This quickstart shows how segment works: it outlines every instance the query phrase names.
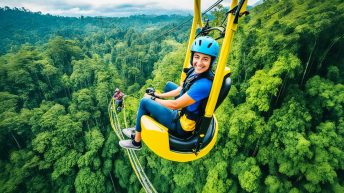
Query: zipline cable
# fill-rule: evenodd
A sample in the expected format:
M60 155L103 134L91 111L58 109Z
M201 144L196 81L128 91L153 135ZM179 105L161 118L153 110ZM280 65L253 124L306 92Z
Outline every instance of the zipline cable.
M211 10L222 2L224 0L219 0L212 5L205 11L202 13L202 16L204 16L207 12Z
M147 193L155 193L157 192L152 184L146 175L143 168L140 163L138 158L134 150L126 150L127 153L132 167L139 181ZM109 118L110 120L111 126L117 136L120 140L124 140L124 136L121 130L120 123L115 107L114 100L112 99L109 104L108 107ZM127 127L126 119L125 108L123 108L123 116L126 127Z
M149 189L153 189L153 191L148 191L151 192L156 192L153 185L152 184L146 175L143 168L142 167L136 154L133 150L129 151L131 152L133 157L132 158L134 159L134 163L136 163L137 167L136 167L140 172L143 177L141 180L142 180L142 182L149 186ZM125 128L129 128L128 127L127 123L126 118L127 120L125 108L123 108L123 117ZM123 102L125 105L124 99L123 97ZM124 135L122 134L124 133L120 132L122 136ZM118 121L119 126L120 126L120 122ZM120 129L122 127L118 127L120 131ZM126 94L125 98L127 96ZM116 116L118 115L116 114L115 114Z
M193 19L193 17L187 19L183 21L182 22L182 23L177 26L174 27L168 30L164 33L156 38L155 40L156 40L174 31L177 31L174 29L182 27L184 25ZM216 2L208 8L202 13L202 17L203 16L208 12L221 3L224 0L219 0Z
M127 153L129 157L130 162L134 171L140 182L144 188L146 192L152 192L154 191L150 191L149 184L146 183L146 180L143 180L144 176L142 174L141 168L138 166L137 159L134 158L134 152L131 152L134 150L126 150ZM109 111L111 125L117 136L120 140L124 139L124 137L121 131L120 126L120 125L116 111L114 107L114 105L113 100Z

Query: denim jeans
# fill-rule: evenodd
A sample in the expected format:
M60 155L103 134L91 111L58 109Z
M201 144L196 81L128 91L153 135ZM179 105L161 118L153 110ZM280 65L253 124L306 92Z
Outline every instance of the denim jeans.
M179 137L183 137L187 136L191 133L189 132L185 132L181 127L179 121L180 120L175 118L178 118L178 110L173 110L168 108L149 98L142 98L140 102L139 108L137 113L136 126L136 131L141 132L141 128L140 121L142 116L144 115L148 115L150 116L163 125L169 129L169 133L175 134ZM179 86L172 82L169 82L165 85L164 92L168 92L177 88Z
M122 107L123 101L124 100L117 100L116 98L115 103L117 107Z

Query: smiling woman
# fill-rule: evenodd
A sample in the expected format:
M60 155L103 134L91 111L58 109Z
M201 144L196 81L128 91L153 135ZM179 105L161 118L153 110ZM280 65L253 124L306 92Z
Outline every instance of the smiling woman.
M192 55L190 63L192 67L188 69L186 78L183 83L179 86L171 82L167 83L164 90L165 92L161 94L153 92L151 95L145 94L144 98L141 100L137 115L135 128L124 129L123 133L131 139L119 141L119 144L124 148L133 149L137 150L141 148L141 126L140 122L143 115L150 115L160 123L169 129L169 133L184 139L190 137L193 133L196 127L196 124L204 113L205 104L210 93L213 77L214 76L211 70L219 52L219 45L212 37L200 37L195 39L191 49L191 55ZM175 99L163 100L171 97L175 97ZM182 109L180 114L178 114L178 109Z

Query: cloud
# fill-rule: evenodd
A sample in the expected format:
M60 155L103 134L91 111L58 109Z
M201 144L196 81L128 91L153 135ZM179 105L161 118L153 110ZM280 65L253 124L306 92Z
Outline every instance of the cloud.
M125 3L126 4L115 5L115 8L118 9L127 9L138 8L142 8L142 5L135 4L131 4ZM143 7L145 7L144 5Z
M28 1L24 0L0 0L0 6L2 7L6 6L13 7L24 7L32 11L37 12L48 13L53 15L74 16L82 16L80 15L89 16L127 16L135 14L152 14L156 15L167 14L192 14L193 6L193 0L175 0L171 1L163 0L139 0L141 1L133 0L32 0ZM202 0L202 10L204 10L217 1L215 0ZM249 0L248 2L252 4L259 0ZM229 0L225 1L225 6L231 2Z

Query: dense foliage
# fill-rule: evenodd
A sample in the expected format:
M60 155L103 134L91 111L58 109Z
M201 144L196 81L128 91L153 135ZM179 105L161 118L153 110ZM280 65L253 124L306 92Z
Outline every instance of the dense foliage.
M67 38L83 40L85 34L92 38L97 38L98 43L104 43L105 38L121 41L125 38L128 42L130 47L130 37L124 37L129 29L142 33L144 29L156 30L162 27L168 28L177 22L184 19L186 17L175 15L170 16L164 15L159 16L137 15L119 18L99 17L86 17L82 16L78 18L47 15L43 15L39 12L32 12L24 8L13 8L5 7L0 9L0 40L0 54L2 54L9 50L16 50L21 44L28 43L35 43L38 45L45 43L51 38L57 36L62 36ZM182 37L176 38L180 40Z
M344 22L344 4L341 0L327 1L295 0L268 0L251 10L251 14L241 19L239 29L235 36L233 47L228 64L232 70L233 86L228 97L216 113L220 127L220 134L215 148L205 158L189 163L176 163L161 159L145 147L138 153L148 175L158 192L344 192L344 78ZM187 31L180 31L163 40L155 39L161 32L158 22L139 29L122 26L110 29L115 20L108 18L103 27L94 21L97 30L90 32L85 28L80 34L72 26L77 24L65 24L70 33L67 37L50 33L46 36L47 42L31 39L24 34L19 38L28 38L33 45L20 45L15 37L4 35L10 42L5 54L0 57L0 110L0 141L1 145L0 164L0 192L136 192L143 191L132 170L123 150L118 147L118 140L110 128L106 112L106 108L114 88L118 86L133 96L126 107L131 114L135 113L140 95L147 86L154 86L161 89L167 80L179 81L180 68L184 58ZM18 13L4 19L9 23L18 15L25 14L34 21L47 17L55 21L56 17L11 10ZM220 23L225 16L226 9L220 7L212 13L217 17L213 23ZM41 34L34 30L27 30L27 34ZM64 22L77 18L58 18ZM90 22L97 18L83 18ZM131 116L131 124L135 117Z

